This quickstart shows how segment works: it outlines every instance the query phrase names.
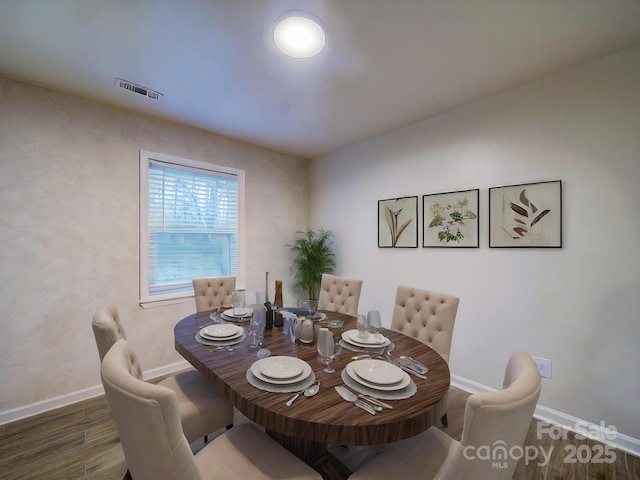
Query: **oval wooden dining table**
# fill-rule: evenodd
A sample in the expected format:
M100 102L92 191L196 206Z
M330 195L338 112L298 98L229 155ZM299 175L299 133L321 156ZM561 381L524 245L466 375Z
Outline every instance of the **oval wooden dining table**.
M292 394L266 392L251 385L246 378L246 372L257 359L257 348L249 348L249 337L230 351L226 349L216 350L197 341L196 334L204 325L211 325L210 312L200 312L186 317L177 323L174 329L176 350L222 392L229 398L235 408L251 420L264 427L266 432L308 464L315 468L327 478L346 478L350 472L327 452L327 445L381 445L417 435L436 423L436 407L449 389L450 373L446 361L430 347L401 333L386 329L379 331L395 344L393 356L408 355L430 368L425 379L410 375L418 390L411 398L399 400L386 400L394 409L384 409L375 416L342 399L333 388L342 384L341 372L357 353L344 348L333 364L336 373L324 373L315 345L298 344L295 350L290 337L283 334L281 326L266 330L261 347L270 349L271 355L294 355L308 363L320 382L320 392L312 397L300 397L290 406L284 405ZM323 311L327 318L320 326L326 326L326 321L339 318L344 321L344 331L355 327L355 318L335 312ZM238 324L248 329L248 322Z

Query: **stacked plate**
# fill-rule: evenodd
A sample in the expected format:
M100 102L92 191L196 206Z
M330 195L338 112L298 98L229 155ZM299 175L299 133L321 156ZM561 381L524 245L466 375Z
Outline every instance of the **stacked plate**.
M354 329L352 330L348 330L342 333L342 338L341 342L342 346L355 351L379 350L380 350L390 344L390 340L381 334L369 334L366 340L358 339L358 331Z
M226 310L221 314L222 318L229 321L236 322L245 322L251 319L253 312L252 308L241 307L243 308L230 309Z
M373 359L365 359L348 363L342 373L342 378L348 386L361 393L382 399L397 399L408 398L416 393L416 386L407 373L393 364L385 361Z
M212 346L226 346L233 345L242 341L247 337L243 328L237 325L224 323L221 324L215 324L202 328L196 335L196 340L201 343Z
M315 376L309 364L302 360L294 357L284 356L272 356L254 362L247 372L247 380L254 386L263 390L274 392L289 392L298 391L304 389L315 381Z

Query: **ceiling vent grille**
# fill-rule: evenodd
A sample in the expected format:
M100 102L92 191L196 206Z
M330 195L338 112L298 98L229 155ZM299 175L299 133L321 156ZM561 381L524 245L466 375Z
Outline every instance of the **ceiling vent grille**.
M143 95L156 100L163 94L159 92L123 79L116 78L115 82L115 86L138 94Z

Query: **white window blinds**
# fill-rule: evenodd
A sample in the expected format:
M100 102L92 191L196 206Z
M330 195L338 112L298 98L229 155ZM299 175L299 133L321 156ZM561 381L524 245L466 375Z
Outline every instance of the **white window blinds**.
M192 278L203 277L236 276L238 259L239 206L239 183L236 175L169 163L150 159L148 169L148 295L156 295L184 291L192 291Z

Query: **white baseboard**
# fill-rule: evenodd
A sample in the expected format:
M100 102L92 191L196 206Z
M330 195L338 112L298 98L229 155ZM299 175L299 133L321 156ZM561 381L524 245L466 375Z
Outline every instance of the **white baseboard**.
M616 431L608 429L605 425L588 422L579 418L563 412L539 405L538 404L534 413L534 417L542 421L565 428L566 429L607 444L636 456L640 456L640 439L635 438ZM450 384L471 394L491 392L496 391L495 389L456 375L452 375Z
M0 412L0 425L2 425L43 413L75 403L97 397L105 393L102 384L66 394L12 409ZM143 378L146 380L177 372L189 367L189 363L185 361L181 361L176 363L143 372Z

